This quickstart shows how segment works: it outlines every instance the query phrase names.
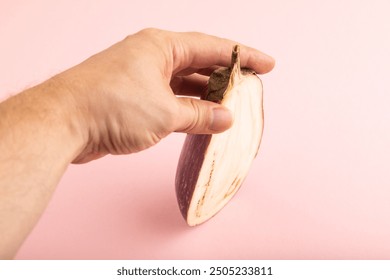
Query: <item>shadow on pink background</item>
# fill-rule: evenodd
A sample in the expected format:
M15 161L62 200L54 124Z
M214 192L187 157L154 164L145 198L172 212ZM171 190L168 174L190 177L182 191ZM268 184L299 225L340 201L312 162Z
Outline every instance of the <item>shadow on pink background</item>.
M265 129L260 152L243 187L227 207L210 221L195 228L187 227L179 212L174 191L175 169L185 135L171 134L158 145L142 153L117 157L110 156L86 165L72 165L65 174L46 212L17 255L18 259L298 259L390 259L390 253L390 109L390 88L389 84L390 62L390 26L388 1L280 1L247 1L239 5L229 1L207 1L207 7L196 1L108 1L34 1L18 0L2 2L0 10L0 98L3 99L70 67L140 29L152 26L175 31L199 31L230 38L257 48L275 57L277 61L274 71L262 77L265 89Z

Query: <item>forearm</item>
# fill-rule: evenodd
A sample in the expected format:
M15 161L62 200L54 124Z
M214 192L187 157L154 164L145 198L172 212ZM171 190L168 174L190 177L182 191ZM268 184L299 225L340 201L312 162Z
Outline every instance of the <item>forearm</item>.
M65 103L71 103L66 89L60 86L52 80L50 80L9 99L0 104L0 259L12 258L23 241L36 223L48 202L57 184L70 162L75 158L82 148L82 143L78 131L77 123L72 123L72 110L65 111L71 106Z

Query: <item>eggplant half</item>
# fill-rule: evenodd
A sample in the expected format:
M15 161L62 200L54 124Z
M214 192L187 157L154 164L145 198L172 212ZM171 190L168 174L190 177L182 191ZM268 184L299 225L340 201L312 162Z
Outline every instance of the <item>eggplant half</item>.
M252 163L258 152L262 136L264 115L263 110L263 89L261 80L252 69L240 68L240 49L238 45L233 47L231 67L217 69L210 76L208 84L208 91L204 99L222 104L231 110L234 120L231 128L222 133L209 135L203 135L187 134L179 160L175 180L176 194L180 210L188 225L193 226L200 224L211 218L224 207L239 189L248 173Z

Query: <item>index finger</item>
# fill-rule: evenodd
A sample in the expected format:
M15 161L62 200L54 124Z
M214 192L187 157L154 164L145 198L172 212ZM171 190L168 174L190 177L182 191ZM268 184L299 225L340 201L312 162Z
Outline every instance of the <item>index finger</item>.
M205 68L216 65L223 66L230 66L232 49L234 45L240 45L240 56L241 66L253 69L256 73L261 74L267 73L273 69L275 61L272 57L256 49L243 45L231 40L196 32L186 32L184 33L176 33L177 36L173 36L173 44L172 48L174 61L173 60L174 70L174 74L188 68Z

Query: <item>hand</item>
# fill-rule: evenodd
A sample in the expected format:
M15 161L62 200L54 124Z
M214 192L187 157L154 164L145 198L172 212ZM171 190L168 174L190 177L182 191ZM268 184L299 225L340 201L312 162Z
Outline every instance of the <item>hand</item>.
M83 163L108 154L126 154L140 151L154 145L171 132L179 132L209 134L221 132L229 128L233 120L229 111L222 106L211 102L187 97L177 97L177 95L192 96L199 96L205 91L209 74L217 67L230 65L231 51L236 42L199 33L176 33L153 29L147 29L129 37L106 50L54 78L58 82L66 85L72 98L71 108L76 109L73 120L83 140L82 152L72 162ZM241 66L252 68L258 73L265 73L273 69L274 59L252 48L241 46Z
M228 66L230 62L230 53L235 42L198 33L176 33L152 29L148 29L131 36L80 64L35 87L31 88L0 103L0 242L0 259L12 258L43 212L55 188L70 162L83 163L108 154L125 154L140 151L154 145L171 132L204 133L216 133L226 130L233 121L229 111L219 104L187 97L176 97L175 95L199 96L204 92L208 75L218 66ZM274 66L273 59L251 48L241 46L241 65L252 68L259 73L269 72Z

